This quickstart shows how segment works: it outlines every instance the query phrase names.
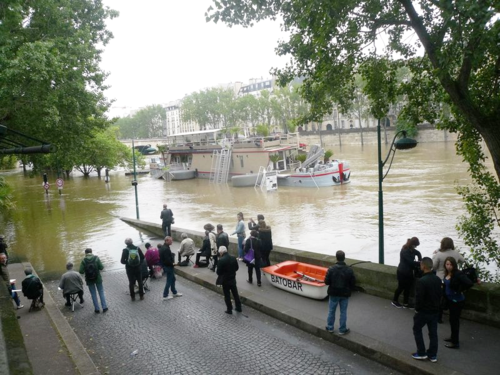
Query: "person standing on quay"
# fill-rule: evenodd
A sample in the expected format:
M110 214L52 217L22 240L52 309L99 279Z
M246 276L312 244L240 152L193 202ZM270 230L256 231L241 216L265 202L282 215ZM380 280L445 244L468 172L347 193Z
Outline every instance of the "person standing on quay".
M465 303L465 297L463 292L473 286L473 282L462 272L458 270L457 262L454 257L451 256L445 259L445 275L443 281L444 282L445 294L448 303L449 311L449 319L451 331L451 336L443 341L446 341L445 347L452 349L456 349L460 348L459 341L460 315Z
M248 277L247 282L251 284L253 281L253 270L255 267L257 282L257 286L261 288L261 275L262 253L262 246L261 241L258 237L258 232L254 230L250 232L250 237L246 241L244 251L246 255L252 248L254 253L254 260L250 262L246 262L248 269Z
M243 247L243 242L245 238L245 228L244 217L242 212L237 213L237 220L238 222L236 226L235 230L231 235L237 234L238 242L238 260L242 261L243 259L244 254Z
M221 283L223 290L225 303L227 308L225 312L228 314L232 314L232 310L233 308L231 300L231 292L235 301L235 310L238 312L242 312L242 307L237 288L236 277L236 272L238 271L239 267L237 260L227 252L226 246L221 246L218 250L220 258L217 269L217 274L221 279Z
M350 329L346 327L347 319L348 300L351 295L351 291L355 285L355 277L352 268L348 267L345 262L345 253L339 249L336 254L337 263L329 268L325 277L325 284L330 286L328 287L329 303L329 311L327 321L326 330L332 334L334 331L334 324L337 305L340 305L339 334L344 335L349 333Z
M400 255L400 262L397 269L397 274L398 286L393 297L392 305L398 308L413 308L409 304L409 298L411 289L415 279L414 273L419 267L419 263L422 258L421 253L415 248L420 245L419 241L417 237L413 237L408 239L406 244L402 248ZM403 293L403 306L399 302L399 297L402 291ZM414 261L417 256L418 262Z
M139 290L140 300L144 300L143 278L142 275L141 265L145 258L143 253L141 249L134 245L131 238L125 238L126 249L125 247L122 252L121 263L126 266L126 271L129 282L129 290L132 301L135 301L135 283L138 282Z
M80 264L79 273L85 275L86 282L90 292L92 299L94 305L95 313L100 313L100 309L99 302L97 298L97 291L99 294L100 300L103 311L105 314L108 310L106 300L102 283L102 277L100 273L104 268L98 256L93 256L91 247L85 250L85 257Z
M463 256L457 251L455 250L454 243L452 239L448 237L444 237L441 241L440 248L433 253L433 270L436 271L436 274L442 281L445 275L445 261L448 257L452 257L458 262L462 263L464 260ZM439 313L438 323L443 323L442 317L443 315L443 310L441 305Z
M161 212L160 219L162 219L162 229L164 233L165 236L171 236L171 224L172 224L174 220L173 219L174 214L173 214L172 210L167 208L167 204L163 204L163 209Z
M432 271L432 260L426 256L420 263L420 268L423 272L423 276L418 280L416 285L414 325L413 326L413 332L417 348L417 352L412 354L412 357L417 360L423 360L428 358L433 363L437 362L438 340L437 326L438 320L439 308L442 294L441 281ZM429 349L426 351L423 337L422 330L425 325L427 325L430 339Z
M261 241L262 245L262 267L267 267L271 265L269 260L270 254L273 248L272 236L271 227L267 225L264 220L259 220L258 224L259 230L259 237Z
M459 263L464 262L464 258L459 252L455 250L454 243L452 239L448 237L444 237L441 241L439 249L434 252L433 258L433 268L436 272L436 275L441 279L443 279L445 274L445 261L448 257L452 257Z
M254 230L259 231L260 225L259 223L255 223L254 219L252 218L251 217L248 223L248 228L250 231ZM257 222L259 222L261 220L265 220L265 219L264 215L260 214L258 214L257 217Z
M167 236L163 245L160 249L160 260L165 272L166 276L166 284L163 293L163 300L168 300L174 297L181 297L183 293L178 293L175 286L175 282L176 280L174 270L175 263L174 262L174 257L171 251L170 246L172 245L173 241L171 237ZM173 291L172 292L173 296L169 296L169 290Z

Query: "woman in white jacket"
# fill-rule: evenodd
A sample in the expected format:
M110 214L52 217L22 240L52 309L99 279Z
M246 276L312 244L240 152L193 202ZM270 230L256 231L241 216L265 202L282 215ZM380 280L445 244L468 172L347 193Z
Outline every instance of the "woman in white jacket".
M452 257L459 263L464 262L464 258L459 252L455 250L453 239L446 237L441 240L440 248L434 252L433 259L433 268L436 272L436 275L441 279L443 279L445 272L445 261L447 257Z

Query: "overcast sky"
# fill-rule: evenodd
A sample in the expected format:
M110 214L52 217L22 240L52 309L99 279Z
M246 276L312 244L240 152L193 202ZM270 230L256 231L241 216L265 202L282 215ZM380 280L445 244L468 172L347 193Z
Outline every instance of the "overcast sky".
M279 58L274 51L279 39L285 39L284 34L280 30L279 22L264 21L251 28L234 27L230 28L221 23L206 23L204 14L213 0L144 0L140 2L133 0L104 0L105 5L120 12L120 17L108 22L108 29L113 32L114 38L105 48L102 58L101 68L110 73L107 83L110 87L107 91L107 98L115 100L111 114L115 116L126 114L128 109L154 104L160 104L181 98L185 95L202 89L220 84L239 81L246 82L251 78L270 77L269 71L273 67L281 67L285 65L286 58Z

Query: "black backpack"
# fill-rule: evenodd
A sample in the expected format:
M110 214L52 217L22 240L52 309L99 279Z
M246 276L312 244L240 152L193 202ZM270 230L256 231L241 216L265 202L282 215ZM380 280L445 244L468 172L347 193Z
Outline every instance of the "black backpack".
M462 271L473 284L476 284L477 282L478 276L477 272L475 268L471 266L467 266L467 267L462 270Z
M93 281L97 280L99 272L98 270L97 261L97 257L95 256L91 259L86 258L84 262L85 262L84 266L85 272L85 276L87 281Z

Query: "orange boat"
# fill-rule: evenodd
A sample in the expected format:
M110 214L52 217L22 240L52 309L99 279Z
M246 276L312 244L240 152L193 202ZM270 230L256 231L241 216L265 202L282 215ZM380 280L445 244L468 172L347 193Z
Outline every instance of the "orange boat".
M262 270L268 281L276 287L292 293L304 296L309 298L321 300L328 296L327 291L328 287L324 281L328 268L295 261L286 261L275 265L263 268Z

